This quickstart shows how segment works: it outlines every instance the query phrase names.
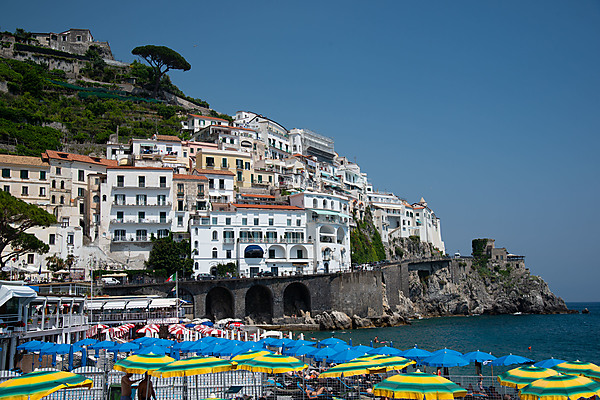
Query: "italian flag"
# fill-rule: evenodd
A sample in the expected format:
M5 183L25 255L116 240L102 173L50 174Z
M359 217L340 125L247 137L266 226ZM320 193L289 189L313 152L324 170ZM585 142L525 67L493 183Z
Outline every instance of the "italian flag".
M177 274L173 274L165 281L167 282L171 282L175 281L176 275Z

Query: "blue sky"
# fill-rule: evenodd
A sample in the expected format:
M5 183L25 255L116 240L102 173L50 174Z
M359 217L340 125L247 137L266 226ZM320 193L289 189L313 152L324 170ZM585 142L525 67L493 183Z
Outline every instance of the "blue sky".
M444 2L357 1L297 2L267 1L114 2L60 6L44 2L10 2L3 5L0 30L60 31L72 28L90 28L97 40L109 41L116 59L132 62L131 48L146 44L166 45L181 53L192 65L191 71L170 73L172 80L187 94L207 101L218 111L232 114L241 109L262 113L290 128L307 128L336 139L336 150L359 163L377 189L392 191L414 203L423 195L442 220L443 235L448 252L468 254L472 237L491 237L514 253L524 254L532 273L543 276L553 291L568 301L600 301L600 264L597 254L600 218L595 206L599 204L600 62L600 1L560 1L546 0L521 2L479 1Z

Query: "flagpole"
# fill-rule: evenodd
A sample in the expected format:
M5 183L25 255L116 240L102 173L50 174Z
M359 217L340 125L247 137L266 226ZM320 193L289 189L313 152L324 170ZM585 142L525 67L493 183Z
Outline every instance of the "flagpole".
M176 306L177 318L178 319L177 324L179 321L179 304L178 287L178 272L177 270L175 274L176 288L176 292L177 304Z

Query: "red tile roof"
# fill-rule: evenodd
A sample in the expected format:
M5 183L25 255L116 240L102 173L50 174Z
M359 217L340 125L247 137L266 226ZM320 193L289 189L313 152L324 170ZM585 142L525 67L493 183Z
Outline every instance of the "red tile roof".
M275 205L253 204L240 204L234 203L233 206L237 208L241 208L264 209L276 209L283 210L298 211L302 211L305 209L294 206L284 205Z
M143 167L127 166L113 166L115 167L110 167L106 169L113 169L128 170L126 169L133 170L159 170L170 171L174 170L172 168L156 167L147 166Z
M174 174L173 177L174 180L207 180L209 179L202 175L177 174Z
M275 196L270 195L254 194L241 194L242 197L260 198L271 199L275 199Z
M54 159L68 161L74 161L97 165L102 165L108 167L113 167L117 166L117 160L110 160L98 157L91 157L89 156L70 153L54 151L55 150L46 150L46 152L42 153L41 158L46 161L50 159Z
M162 141L166 141L181 142L181 140L179 137L171 135L156 135L156 140Z
M202 175L226 175L234 176L236 175L232 172L226 170L222 170L202 169L195 169L194 171Z

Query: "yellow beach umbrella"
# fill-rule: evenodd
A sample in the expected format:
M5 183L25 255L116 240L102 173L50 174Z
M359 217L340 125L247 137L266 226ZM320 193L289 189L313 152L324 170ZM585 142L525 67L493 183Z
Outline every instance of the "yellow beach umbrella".
M124 372L129 373L143 374L143 373L156 370L176 360L170 357L162 355L147 354L143 355L133 355L118 361L114 364L113 369Z
M269 354L239 362L238 367L236 368L255 372L272 373L282 373L299 371L307 368L308 366L301 361L293 357L282 355L272 354Z
M239 362L251 359L269 354L273 354L269 351L265 350L257 350L255 351L251 351L241 354L237 355L232 358L231 357L231 361Z
M186 359L172 362L148 373L151 375L157 377L177 377L190 376L202 374L222 372L231 370L235 368L235 363L230 362L216 357L193 357Z
M498 376L498 381L501 385L520 389L521 388L539 379L545 378L549 376L553 376L559 373L552 369L530 366L524 366L522 367L514 368Z
M61 371L38 371L19 376L0 383L0 400L38 400L61 389L68 388L79 388L83 387L90 388L93 386L93 381L83 376L69 372Z
M422 373L423 372L413 372L415 373L399 374L386 379L373 387L373 394L376 396L382 396L392 398L396 398L416 400L452 400L456 397L464 397L468 391L449 380L440 376Z
M594 381L588 378L580 376L560 374L537 380L519 390L519 396L521 400L576 400L582 398L589 398L595 396L600 396L600 383Z

